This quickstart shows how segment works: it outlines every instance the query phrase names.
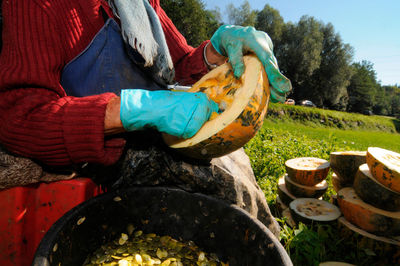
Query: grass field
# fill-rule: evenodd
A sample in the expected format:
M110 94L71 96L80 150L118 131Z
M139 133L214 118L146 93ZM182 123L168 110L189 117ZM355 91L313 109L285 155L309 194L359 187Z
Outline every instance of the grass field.
M393 117L377 116L374 115L370 116L354 113L338 112L339 111L328 110L298 106L294 106L281 104L270 104L268 111L268 120L273 121L277 120L294 121L313 127L326 127L344 129L374 131L394 133L400 133L400 120Z
M361 150L365 150L369 147L379 147L392 150L400 153L400 134L375 131L359 130L343 130L335 128L323 127L313 127L305 125L303 123L291 121L272 121L266 120L264 123L264 127L275 130L279 132L289 132L294 135L299 136L306 136L311 139L324 140L335 138L337 143L344 144L344 149Z
M400 153L400 134L396 132L395 124L399 121L392 118L374 116L370 117L354 114L293 106L289 107L285 106L273 105L275 115L268 116L258 134L244 147L250 158L257 181L264 193L272 211L275 212L275 201L277 193L277 181L285 172L284 162L289 159L308 156L321 158L329 160L330 153L334 151L359 150L365 150L371 146L384 148L395 151ZM343 237L336 225L316 225L306 226L301 224L293 228L289 227L284 219L278 219L282 227L281 234L281 240L295 265L317 265L323 261L339 261L351 263L358 265L391 265L392 257L386 257L386 248L380 245L376 246L366 245L364 239L356 235ZM334 193L329 174L327 179L330 187L324 197L327 201ZM328 125L325 121L334 121Z

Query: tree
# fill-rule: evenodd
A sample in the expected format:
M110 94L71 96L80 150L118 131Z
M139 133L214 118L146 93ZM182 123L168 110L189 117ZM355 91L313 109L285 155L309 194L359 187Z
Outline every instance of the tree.
M291 80L293 87L293 91L292 95L297 101L311 97L314 94L312 88L308 87L309 81L314 72L320 67L321 61L321 54L323 46L323 35L320 29L320 23L311 17L303 16L297 24L288 23L284 28L282 36L282 40L279 47L275 47L276 55L281 71Z
M350 84L347 89L349 97L349 104L347 110L353 112L357 112L362 113L366 111L372 111L372 107L374 106L374 102L378 84L376 80L376 73L373 68L373 64L371 62L363 60L361 63L353 63L353 68L355 73L351 79Z
M217 29L223 24L222 22L221 15L219 9L220 8L217 8L213 10L205 10L207 25L206 31L207 35L206 39L210 39Z
M178 29L185 37L188 43L193 46L197 46L206 40L210 38L220 25L220 21L218 21L218 17L220 18L218 10L211 11L205 10L204 3L200 0L171 0L167 1L160 1L162 7Z
M377 89L375 97L375 105L373 106L373 110L374 114L385 115L390 115L392 111L392 106L391 97L393 97L391 88L387 86L378 86Z
M318 106L331 109L341 110L345 110L347 106L348 100L347 86L349 85L352 74L351 62L353 57L353 48L349 45L343 43L339 34L335 33L333 25L329 23L325 25L321 23L320 27L323 37L320 66L314 72L308 81L306 86L312 90L310 97L311 100Z
M248 1L247 0L243 2L243 4L238 8L236 8L233 4L229 4L226 9L227 9L227 12L230 25L231 24L243 26L255 26L256 19L257 15L257 12L251 9L251 7Z
M375 97L375 104L373 108L374 112L374 113L378 114L396 116L400 116L400 87L398 86L379 86Z
M400 89L398 86L397 91L395 94L393 94L391 106L392 112L391 110L391 115L396 116L399 120L400 118Z
M262 10L257 13L255 27L259 30L266 32L270 37L274 44L274 47L280 47L281 40L285 25L284 21L279 12L279 11L266 4Z

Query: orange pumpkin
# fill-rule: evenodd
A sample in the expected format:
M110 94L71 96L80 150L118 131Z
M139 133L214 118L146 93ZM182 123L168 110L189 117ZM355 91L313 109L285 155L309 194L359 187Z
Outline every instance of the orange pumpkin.
M395 152L376 147L370 147L367 151L366 161L371 172L377 181L396 192L400 192L400 154Z
M339 206L346 220L364 230L371 233L378 235L391 236L400 235L400 212L390 212L379 209L361 200L352 187L348 187L340 190L337 198Z
M328 188L328 184L325 179L321 182L313 186L307 186L299 184L295 182L286 174L284 178L285 178L285 184L288 191L296 197L301 198L317 198L321 197L327 190Z
M377 181L371 174L367 164L364 164L360 166L355 178L353 186L357 194L363 201L372 205L378 208L389 211L400 211L400 194L388 188Z
M188 92L204 92L213 100L218 104L223 113L217 114L213 114L210 120L203 125L196 135L188 139L183 139L164 134L163 137L165 144L190 157L202 159L208 159L225 155L236 150L246 144L257 132L261 128L268 106L270 93L268 80L262 65L258 58L253 55L244 56L245 72L239 80L235 78L230 64L226 63L211 71L196 83Z
M323 181L327 177L330 167L330 163L323 159L311 157L301 157L288 160L285 163L286 170L289 177L296 183L309 186L313 186Z

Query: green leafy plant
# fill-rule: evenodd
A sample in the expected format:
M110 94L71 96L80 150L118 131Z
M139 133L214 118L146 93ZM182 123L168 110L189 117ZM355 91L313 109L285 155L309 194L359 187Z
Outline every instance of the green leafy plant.
M288 107L281 105L273 105L273 108L292 108L304 112L308 112L306 116L301 115L294 117L283 115L274 118L268 117L263 126L255 137L245 146L245 150L249 157L258 183L263 191L270 206L272 212L277 214L275 203L278 179L285 174L285 161L297 157L316 157L328 160L332 151L365 150L370 146L376 146L400 152L400 134L392 133L392 128L385 132L378 132L379 128L389 128L393 122L392 118L376 117L367 117L360 115L300 107ZM276 218L281 225L280 240L293 261L293 265L316 265L324 261L340 261L360 265L394 265L399 260L400 252L393 249L384 244L369 241L364 237L352 232L343 233L339 225L334 223L325 225L316 224L308 225L300 224L292 228L285 218ZM343 130L334 125L321 124L317 121L323 114L340 119L344 125L348 125L350 121L357 121L352 129ZM324 200L330 200L332 195L336 194L332 186L330 173L327 178L329 187L324 196ZM371 126L379 120L383 122L381 126ZM356 124L365 126L361 127L355 127ZM362 120L366 117L368 121Z

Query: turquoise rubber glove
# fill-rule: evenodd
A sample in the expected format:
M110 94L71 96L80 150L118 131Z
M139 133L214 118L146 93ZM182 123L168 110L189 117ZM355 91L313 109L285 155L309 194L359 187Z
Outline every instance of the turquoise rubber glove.
M269 36L264 32L255 30L255 27L245 27L229 25L223 25L215 32L211 39L212 44L219 54L228 57L234 71L234 75L238 78L240 78L244 71L243 54L250 52L255 53L262 63L272 87L271 90L271 100L274 102L284 102L287 94L292 88L290 81L285 76L280 73L276 59L273 53L273 45Z
M209 118L212 112L218 112L219 109L217 104L211 100L203 93L176 92L170 91L150 91L138 89L127 89L121 91L121 97L120 118L124 128L129 131L138 130L146 128L154 128L161 132L184 138L189 138L196 134L197 132Z

